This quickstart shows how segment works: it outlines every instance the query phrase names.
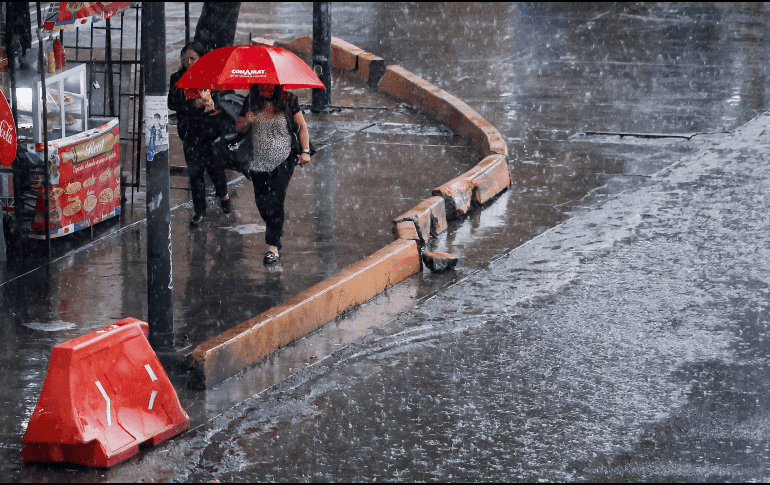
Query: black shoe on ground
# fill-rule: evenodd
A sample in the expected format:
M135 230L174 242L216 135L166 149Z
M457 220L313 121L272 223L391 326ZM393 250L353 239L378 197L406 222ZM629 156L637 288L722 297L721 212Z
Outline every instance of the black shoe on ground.
M280 256L277 252L272 251L268 251L265 255L263 262L263 264L267 265L272 264L279 262Z
M222 200L220 199L221 206L223 213L228 214L231 212L231 203L232 199L228 198L227 200Z
M196 214L190 221L190 226L193 227L198 227L202 222L204 218L204 214Z

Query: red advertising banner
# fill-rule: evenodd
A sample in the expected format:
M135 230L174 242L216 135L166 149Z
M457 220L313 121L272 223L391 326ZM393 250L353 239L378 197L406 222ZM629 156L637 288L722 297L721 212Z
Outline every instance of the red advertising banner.
M118 215L120 211L120 138L118 120L114 119L101 127L64 139L49 142L50 192L50 233L52 238L71 233ZM36 214L32 226L34 232L43 233L45 222L45 201L44 190L41 186L35 210ZM33 233L32 237L42 237Z
M58 30L86 25L90 22L110 18L128 7L133 2L52 2L44 21L43 28L50 31Z
M0 93L0 164L4 166L11 166L16 156L17 140L17 135L14 121L11 110L5 98L4 94Z

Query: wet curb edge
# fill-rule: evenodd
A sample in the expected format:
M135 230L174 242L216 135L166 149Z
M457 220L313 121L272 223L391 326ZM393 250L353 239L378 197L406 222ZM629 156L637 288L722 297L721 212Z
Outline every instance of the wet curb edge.
M447 220L461 217L507 189L511 182L507 145L497 129L462 101L410 72L396 65L386 66L384 60L342 40L332 37L332 67L412 106L451 128L483 156L482 160L470 170L433 190L432 196L392 221L395 241L380 250L288 300L197 346L187 359L186 365L189 370L188 386L195 388L210 388L254 365L279 348L314 331L355 307L422 270L421 249L431 238L447 229ZM307 35L285 43L259 38L251 39L254 44L276 45L310 58L312 47L312 35Z

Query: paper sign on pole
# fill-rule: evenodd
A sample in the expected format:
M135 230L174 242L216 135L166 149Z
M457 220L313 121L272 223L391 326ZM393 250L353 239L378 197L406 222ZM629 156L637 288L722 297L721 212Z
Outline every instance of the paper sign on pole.
M152 161L156 152L168 150L169 146L168 127L168 108L166 96L145 96L144 105L144 130L147 155L147 160Z

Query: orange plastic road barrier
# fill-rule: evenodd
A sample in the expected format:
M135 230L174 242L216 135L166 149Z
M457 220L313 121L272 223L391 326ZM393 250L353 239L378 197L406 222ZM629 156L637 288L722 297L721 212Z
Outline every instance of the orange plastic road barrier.
M405 239L420 242L420 237L419 232L413 220L403 220L405 221L395 222L394 223L392 231L394 235L395 240Z
M67 462L105 468L130 457L138 452L140 445L149 444L155 445L188 429L189 417L182 408L174 389L147 339L148 324L129 317L109 326L53 347L46 377L41 394L23 437L22 459L26 462Z

